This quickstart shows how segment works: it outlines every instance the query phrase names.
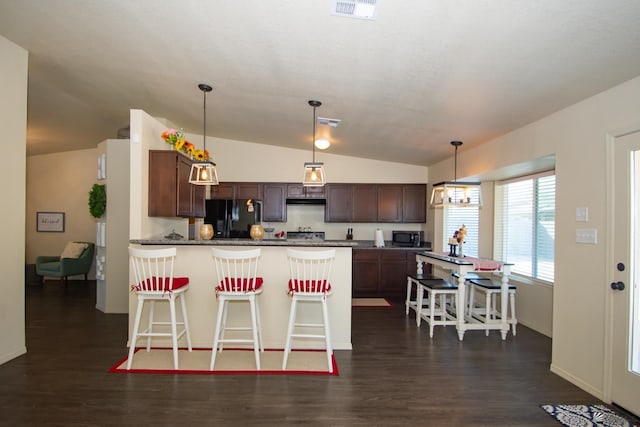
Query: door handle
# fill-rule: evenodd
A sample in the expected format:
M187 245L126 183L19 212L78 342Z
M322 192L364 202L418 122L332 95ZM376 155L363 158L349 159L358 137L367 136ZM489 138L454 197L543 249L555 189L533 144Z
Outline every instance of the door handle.
M611 287L614 291L615 290L621 291L625 289L625 284L621 281L617 281L619 282L613 282L611 283Z

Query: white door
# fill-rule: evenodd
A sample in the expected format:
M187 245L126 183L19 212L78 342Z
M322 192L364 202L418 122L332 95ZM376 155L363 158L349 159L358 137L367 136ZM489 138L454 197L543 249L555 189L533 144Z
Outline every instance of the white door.
M612 388L611 395L613 402L636 414L640 414L640 291L638 287L640 282L640 131L616 138L614 146L615 160L614 228L613 243L615 273L611 287L613 306Z

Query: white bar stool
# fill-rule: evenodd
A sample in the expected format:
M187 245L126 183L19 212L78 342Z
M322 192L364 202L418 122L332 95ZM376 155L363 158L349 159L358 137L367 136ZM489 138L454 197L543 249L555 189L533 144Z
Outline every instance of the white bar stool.
M429 329L430 338L433 338L433 334L434 326L440 326L453 325L457 324L455 312L459 308L458 299L458 286L443 279L439 278L420 280L420 289L417 296L417 306L421 307L417 321L418 326L420 326L420 319L424 319L429 325ZM425 292L427 296L427 307L422 307ZM452 302L447 302L448 298L453 298Z
M411 273L407 275L406 295L405 306L405 315L409 314L410 309L415 311L416 315L416 323L419 327L420 323L420 315L419 317L420 310L417 303L420 285L420 280L439 280L439 278L430 274L425 274ZM415 286L415 292L413 291Z
M289 263L290 277L288 284L288 292L292 298L282 368L286 369L288 358L292 345L292 339L299 338L324 339L329 373L333 373L333 364L332 357L333 353L327 304L327 298L331 293L330 274L333 261L336 253L335 249L329 250L303 250L287 249ZM322 314L322 323L296 323L298 302L305 303L320 303ZM298 333L298 328L315 329L321 328L324 333L312 334L302 330Z
M247 344L252 344L255 356L256 369L260 371L260 352L264 350L261 327L259 304L256 296L262 292L263 278L257 275L258 262L261 252L261 248L246 250L225 250L217 248L212 248L212 254L214 261L217 278L215 290L218 301L217 318L213 341L210 370L214 370L217 352L222 352L224 343ZM228 304L232 301L243 301L249 303L251 326L227 326ZM225 331L252 331L251 338L225 338Z
M496 295L501 295L501 283L487 278L479 278L477 279L468 279L467 282L470 286L469 299L469 316L473 317L485 323L498 322L502 315L498 309L496 303ZM517 321L515 313L515 296L516 286L509 284L509 295L507 321L511 326L513 335L516 336L516 329ZM485 294L485 299L484 307L476 307L474 299L475 290ZM489 335L489 330L486 330L485 334Z
M184 296L189 287L189 279L185 277L174 277L173 272L174 261L177 252L176 248L156 249L142 249L129 247L129 253L134 279L131 289L136 293L138 301L127 363L127 369L131 369L138 337L147 337L146 352L150 351L152 337L171 337L172 342L174 369L178 370L178 340L184 335L186 336L188 351L192 351L186 306ZM154 320L155 301L165 301L169 303L170 313L170 322ZM145 302L150 302L147 328L140 332L141 318ZM179 298L182 315L182 322L177 321L175 303ZM154 330L154 326L170 326L170 332L158 332ZM177 326L183 326L182 330L178 333Z

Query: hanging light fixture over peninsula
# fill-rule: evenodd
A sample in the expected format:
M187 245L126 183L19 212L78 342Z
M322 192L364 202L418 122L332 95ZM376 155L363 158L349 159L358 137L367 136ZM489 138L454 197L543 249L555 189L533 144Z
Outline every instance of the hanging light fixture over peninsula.
M199 160L193 163L191 168L189 180L190 183L196 185L218 185L218 179L216 169L216 164L211 161L207 158L203 160ZM212 86L202 83L197 86L203 93L203 150L206 157L208 153L206 149L206 93L212 91Z
M304 171L303 186L324 186L326 182L325 178L324 165L323 163L315 161L316 121L316 108L322 105L320 101L314 100L308 100L309 105L313 107L313 128L312 145L313 155L312 162L304 162Z
M476 182L461 182L457 181L457 153L458 147L462 145L462 141L451 141L450 144L455 147L454 162L454 180L440 182L433 185L431 200L432 207L455 206L466 206L470 207L475 206L477 207L482 205L480 187L480 183Z

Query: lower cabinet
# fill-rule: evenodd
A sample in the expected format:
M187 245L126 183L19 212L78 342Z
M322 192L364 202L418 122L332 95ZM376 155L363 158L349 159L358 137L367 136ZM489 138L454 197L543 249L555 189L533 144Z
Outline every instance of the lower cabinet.
M396 298L405 296L406 288L406 277L409 272L416 272L415 249L353 249L352 254L352 297L387 297ZM426 274L429 266L424 266Z

